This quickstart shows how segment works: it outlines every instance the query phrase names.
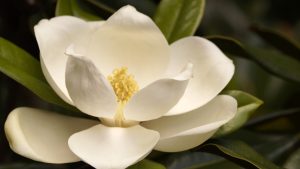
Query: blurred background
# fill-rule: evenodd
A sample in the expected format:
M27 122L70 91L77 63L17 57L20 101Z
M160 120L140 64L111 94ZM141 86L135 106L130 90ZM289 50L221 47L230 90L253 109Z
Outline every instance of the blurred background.
M260 39L250 28L254 25L267 27L282 32L284 35L293 39L299 44L300 38L300 14L299 10L300 4L300 0L207 0L204 17L195 35L203 36L218 35L230 36L238 40L245 44L263 48L269 48L270 46ZM237 89L245 91L255 96L264 101L264 105L256 112L255 116L277 112L283 110L297 110L290 115L272 122L272 123L261 126L255 126L255 128L264 131L285 132L299 131L300 91L300 85L294 82L276 77L269 73L253 62L242 58L233 58L236 65L236 73L228 89ZM39 50L33 32L33 27L40 19L54 17L56 2L55 0L0 0L0 36L14 43L39 59ZM12 109L21 106L37 107L47 109L55 109L55 107L43 101L31 92L0 72L0 164L18 163L27 160L15 154L10 150L4 134L3 125L8 114ZM140 11L150 16L154 14L156 7L160 0L98 0L107 6L106 10L99 10L94 2L97 0L78 0L78 3L88 8L96 14L105 19L114 11L126 4L132 4ZM59 168L62 166L58 165L55 167Z

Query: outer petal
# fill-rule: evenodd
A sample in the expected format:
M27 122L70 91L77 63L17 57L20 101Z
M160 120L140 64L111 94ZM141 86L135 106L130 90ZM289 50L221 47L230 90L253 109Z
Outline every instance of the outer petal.
M82 20L75 17L67 16L59 16L61 17L56 17L50 20L42 19L34 28L36 38L39 46L41 57L41 61L43 72L47 80L52 87L61 98L67 102L71 104L72 102L69 97L65 84L65 80L64 75L66 65L67 57L64 53L66 49L70 44L84 39L89 37L88 35L100 26L104 22L96 22L88 23Z
M231 60L224 55L219 48L209 41L203 38L197 37L188 37L175 42L171 46L171 62L169 66L168 73L172 74L176 74L179 68L188 62L194 63L194 78L190 81L185 93L177 105L170 110L167 115L172 115L179 114L193 110L200 107L208 102L218 94L228 83L232 77L234 72L234 66Z
M137 11L131 6L125 6L112 15L93 36L85 51L78 48L85 45L79 44L75 44L76 48L75 49L78 53L82 53L93 61L98 69L106 76L112 73L115 68L128 67L128 69L135 77L141 88L162 76L166 69L169 61L169 46L165 38L159 29L149 17Z
M235 99L230 96L224 95L219 95L211 101L202 107L196 110L180 115L162 117L162 118L156 120L145 122L142 125L147 128L158 131L161 135L161 138L159 142L156 147L157 150L169 152L173 152L186 150L194 147L201 144L214 134L215 131L221 126L233 118L237 110L237 103Z
M178 101L184 93L189 80L192 76L192 72L193 66L192 64L187 64L182 72L173 79L164 79L158 80L147 86L132 97L128 103L125 108L125 118L130 120L139 121L145 121L154 119L158 118L162 116L170 110Z
M70 137L69 141L69 145L72 151L77 155L84 161L98 169L123 169L139 161L151 152L151 151L159 139L159 134L158 132L146 129L138 125L128 128L119 128L107 127L103 125L98 125L91 128L81 132L75 134Z
M14 152L31 159L38 161L50 163L67 163L81 160L77 156L72 153L69 148L67 142L69 137L73 134L79 131L83 130L99 123L98 121L95 121L65 116L42 110L24 107L15 109L10 113L5 123L5 132L11 148Z
M70 56L67 63L66 74L66 85L69 93L76 107L83 112L93 116L100 117L112 118L116 110L117 104L116 97L112 88L110 84L106 79L97 69L91 61L81 58Z

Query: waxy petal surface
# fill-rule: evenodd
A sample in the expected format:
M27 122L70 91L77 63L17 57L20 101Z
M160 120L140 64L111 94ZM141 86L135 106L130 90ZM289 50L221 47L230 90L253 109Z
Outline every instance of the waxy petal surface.
M117 100L114 92L110 84L106 78L100 73L91 61L84 58L79 58L78 56L74 57L75 56L69 56L66 69L66 85L71 98L75 106L83 112L92 116L98 117L102 117L111 118L114 116L117 106Z
M75 50L83 54L94 62L97 68L106 76L110 75L115 68L127 67L129 72L134 76L138 83L140 88L141 88L162 77L167 67L168 61L169 63L170 48L164 36L152 20L147 16L139 12L132 6L125 6L120 9L109 18L93 35L89 43L81 44L75 44Z
M70 137L69 141L69 145L72 151L77 155L84 161L94 167L98 169L124 169L129 166L141 160L152 151L153 147L154 147L159 139L159 135L158 132L146 129L138 125L128 128L108 127L100 124L98 125L83 131L75 134Z
M101 26L103 22L93 22L89 23L82 20L78 18L70 16L59 16L49 20L45 19L41 20L34 28L35 35L37 40L40 51L40 57L42 69L45 76L47 80L51 86L60 97L65 101L72 104L72 102L67 91L65 84L65 79L64 74L67 60L68 56L65 55L65 51L68 46L73 43L81 41L85 41L89 34L93 32Z
M9 115L5 123L5 132L11 148L13 151L21 155L34 160L49 163L66 163L80 161L78 157L71 152L68 146L68 140L71 135L82 130L84 130L99 123L99 121L96 121L66 116L43 110L25 107L21 107L13 110Z
M145 122L142 123L142 126L159 132L161 136L160 140L156 147L157 150L169 152L174 152L186 150L194 147L202 143L212 136L217 129L224 124L234 117L237 110L237 102L233 97L225 95L219 95L211 101L205 105L191 112L179 115L170 116L166 116L159 119L154 120Z
M167 74L176 74L179 68L183 66L187 63L192 63L194 66L194 70L193 79L191 79L188 85L185 93L181 99L166 115L173 115L180 114L194 110L202 106L208 102L216 96L228 83L232 77L234 72L234 66L231 60L223 54L223 53L218 47L208 40L203 38L197 37L189 37L178 40L171 45L171 57L169 67Z
M182 71L176 77L167 79L161 79L154 82L144 88L133 96L128 103L125 108L125 118L130 120L141 121L145 121L154 119L158 118L162 116L170 110L181 98L185 91L189 81L192 77L193 73L193 64L187 64Z

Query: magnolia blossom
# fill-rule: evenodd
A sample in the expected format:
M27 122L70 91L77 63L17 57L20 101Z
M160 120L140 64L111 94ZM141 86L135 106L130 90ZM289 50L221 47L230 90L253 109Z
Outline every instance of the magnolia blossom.
M37 161L52 163L67 163L81 160L96 168L103 169L118 169L125 168L145 158L153 149L165 152L175 152L187 150L201 144L213 135L218 128L233 118L237 109L237 101L228 95L217 95L228 83L234 73L234 64L214 44L203 38L192 36L181 39L169 45L160 30L149 17L137 11L132 6L125 6L119 10L106 21L92 22L87 22L71 16L63 16L41 21L34 28L40 51L42 70L48 82L55 91L63 100L77 108L84 113L99 119L95 120L66 116L43 110L24 107L13 110L8 117L5 126L7 138L13 151L21 155Z

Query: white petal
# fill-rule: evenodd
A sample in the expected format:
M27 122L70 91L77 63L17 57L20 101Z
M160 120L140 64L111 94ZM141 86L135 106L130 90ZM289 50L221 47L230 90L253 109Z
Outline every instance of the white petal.
M188 37L175 42L171 46L171 62L169 66L168 73L171 74L176 74L179 68L188 62L193 63L194 67L194 77L190 81L188 85L185 93L177 105L170 110L167 115L171 115L180 114L196 109L205 104L215 97L228 83L233 75L234 71L234 66L231 60L225 56L219 48L211 42L203 38L197 37Z
M184 93L189 80L192 76L192 72L193 64L187 64L183 71L173 79L164 79L158 80L147 86L133 96L128 103L125 108L125 118L130 120L141 121L145 121L154 119L158 118L162 116L170 110L178 101Z
M115 113L117 105L117 100L113 90L110 84L106 79L97 69L92 62L86 59L72 56L69 56L66 69L66 85L70 96L73 101L75 106L83 112L96 117L101 117L112 118Z
M195 147L201 144L213 136L213 135L216 131L214 129L213 131L200 134L189 135L185 136L178 136L164 139L160 140L156 147L155 146L155 150L165 152L178 152L187 150Z
M88 37L87 35L89 34L99 27L103 22L96 22L88 23L82 20L75 17L67 16L59 16L61 17L56 17L50 20L43 19L34 27L35 35L40 49L41 61L43 72L47 80L51 86L62 99L71 104L73 104L69 97L65 84L65 80L64 75L66 65L67 57L64 53L66 49L70 44Z
M124 169L129 166L143 159L147 155L149 154L159 139L159 134L155 131L149 130L142 127L138 125L128 128L107 127L103 125L98 125L91 128L81 132L75 134L70 137L69 141L69 145L72 151L77 155L84 161L89 164L98 169Z
M80 159L74 154L70 150L68 146L68 140L71 135L79 131L86 129L99 123L98 121L94 121L90 120L65 116L43 110L22 107L13 110L9 115L5 123L5 132L11 148L14 152L31 159L38 161L50 163L66 163L80 161Z
M219 95L205 105L191 112L179 115L170 116L166 116L159 119L142 123L143 126L152 130L156 130L161 134L161 138L159 142L156 147L157 150L169 152L173 152L186 150L194 147L201 144L214 134L215 131L221 126L226 123L233 118L237 110L237 103L235 99L230 96L224 95Z
M131 6L125 6L112 15L95 33L87 46L89 47L84 51L80 50L80 46L84 46L84 44L75 44L75 50L83 54L94 62L97 68L106 76L110 75L114 69L122 67L127 67L130 73L134 75L141 89L142 87L160 78L167 68L167 64L169 61L169 46L165 38L159 29L149 17L137 11Z

